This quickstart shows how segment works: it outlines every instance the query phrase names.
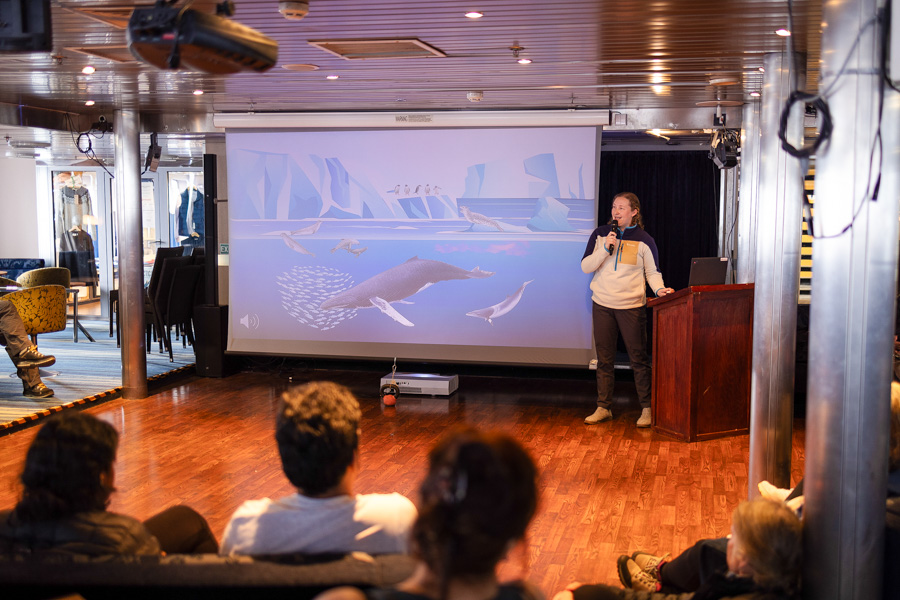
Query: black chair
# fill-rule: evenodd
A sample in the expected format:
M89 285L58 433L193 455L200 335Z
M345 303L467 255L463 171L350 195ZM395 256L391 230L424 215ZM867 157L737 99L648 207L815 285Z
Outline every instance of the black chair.
M191 256L176 256L163 259L152 293L145 304L145 318L147 326L147 344L149 353L151 341L151 325L160 344L160 353L170 348L166 348L166 339L163 335L164 329L163 312L166 308L169 295L176 269L191 264ZM148 294L152 291L148 287Z
M181 328L183 346L186 347L187 343L194 344L194 340L191 322L193 311L195 294L202 271L202 267L198 265L183 265L175 268L165 305L160 311L160 318L162 327L165 334L165 341L169 354L170 362L174 362L170 331L173 326ZM167 268L173 260L167 258Z
M155 320L151 301L157 288L164 260L171 257L178 257L183 255L184 247L179 246L171 248L163 247L158 248L151 272L150 280L145 287L144 301L145 313L145 320L148 328L147 339L148 351L150 346L150 332ZM118 290L114 289L109 292L108 306L110 337L113 337L113 323L114 317L116 325L117 348L120 344L120 337L118 331L120 327L120 321L118 308L119 294Z

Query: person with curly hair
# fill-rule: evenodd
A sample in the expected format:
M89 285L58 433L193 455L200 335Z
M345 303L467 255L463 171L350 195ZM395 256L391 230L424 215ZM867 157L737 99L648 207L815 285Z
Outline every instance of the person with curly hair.
M297 493L277 500L266 498L244 502L237 510L226 527L220 551L224 555L241 555L332 554L360 551L372 554L405 553L408 549L408 537L417 513L412 501L399 494L354 494L361 413L358 401L346 387L330 382L313 382L287 390L282 396L277 420L275 436L285 475L297 489Z

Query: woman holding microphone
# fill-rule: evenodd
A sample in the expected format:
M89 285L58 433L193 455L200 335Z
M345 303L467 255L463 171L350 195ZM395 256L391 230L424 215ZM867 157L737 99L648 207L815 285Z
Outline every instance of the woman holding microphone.
M597 358L597 380L598 396L596 411L585 419L585 424L595 424L613 418L610 409L614 384L614 365L618 332L622 334L632 367L638 396L642 410L637 427L651 426L651 365L647 347L646 304L645 281L658 297L675 291L666 287L658 267L658 251L653 238L643 230L639 200L635 194L626 191L617 195L613 201L610 223L594 230L589 239L581 264L582 272L594 274L591 281L593 331Z

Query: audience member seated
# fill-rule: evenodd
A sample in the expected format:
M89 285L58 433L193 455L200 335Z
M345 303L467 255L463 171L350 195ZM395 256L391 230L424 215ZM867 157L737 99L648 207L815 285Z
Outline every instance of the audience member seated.
M292 554L330 554L360 551L372 554L408 553L408 537L417 513L413 502L398 493L354 495L358 455L358 438L361 413L357 400L347 388L331 382L313 382L287 391L282 395L275 434L285 475L299 492L277 500L265 499L248 501L239 507L226 527L220 553L226 555L266 556Z
M21 499L11 511L0 512L0 556L66 556L157 555L161 552L178 553L216 553L216 541L203 517L187 507L175 506L142 523L133 518L106 511L114 486L114 466L119 436L111 425L85 413L67 411L50 418L41 428L28 449L21 481L23 488Z
M703 572L703 540L672 560L651 565L653 557L636 553L633 557L621 556L618 564L620 577L627 590L599 584L585 585L575 583L554 596L554 600L628 600L640 598L644 600L710 600L739 597L743 600L785 600L799 597L801 569L801 522L794 512L782 503L763 498L741 503L733 514L731 535L727 542L726 559L728 569L707 573ZM703 573L702 582L697 585L697 573Z
M329 590L315 600L517 600L542 598L541 593L525 582L500 585L496 575L496 567L514 545L522 541L537 506L537 470L530 456L514 439L504 434L485 434L472 430L464 430L447 437L430 452L428 472L421 486L420 514L413 529L413 553L418 562L416 570L410 578L394 587L367 590L346 587Z
M6 351L17 368L17 374L24 384L23 396L37 398L48 398L53 396L54 392L42 382L39 372L40 367L49 366L55 363L55 357L41 354L29 339L24 325L14 305L7 300L0 298L0 345L6 346Z

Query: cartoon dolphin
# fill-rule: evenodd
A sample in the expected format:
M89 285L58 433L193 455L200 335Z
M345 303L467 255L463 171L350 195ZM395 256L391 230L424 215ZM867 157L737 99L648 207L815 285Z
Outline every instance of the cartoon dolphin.
M286 245L291 249L302 254L306 254L312 256L316 255L310 251L300 244L294 240L288 235L282 232L281 237Z
M492 325L492 319L502 316L510 312L518 304L522 297L525 287L534 280L530 280L523 283L521 287L512 295L506 297L506 299L499 303L486 308L476 310L466 313L467 316L482 318Z
M471 223L484 225L496 228L500 231L504 231L500 224L496 221L482 214L470 211L467 206L460 206L459 208L464 218Z
M320 310L376 307L391 318L407 327L415 326L392 307L391 303L400 302L436 283L442 281L457 279L484 278L492 276L495 272L483 271L478 267L469 271L444 262L414 257L405 262L380 273L322 303Z
M310 235L315 234L321 225L323 221L319 221L314 224L291 232L291 235Z
M362 248L347 248L348 252L353 254L358 258L361 254L367 250L367 246Z
M350 250L353 245L357 245L360 243L358 240L350 239L342 239L335 247L331 249L331 253L333 253L337 250L341 249Z

